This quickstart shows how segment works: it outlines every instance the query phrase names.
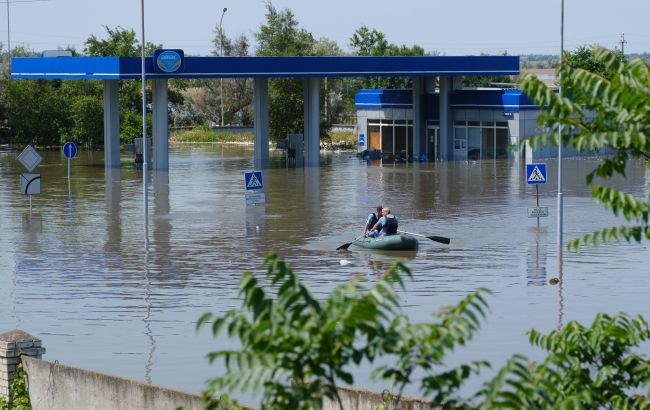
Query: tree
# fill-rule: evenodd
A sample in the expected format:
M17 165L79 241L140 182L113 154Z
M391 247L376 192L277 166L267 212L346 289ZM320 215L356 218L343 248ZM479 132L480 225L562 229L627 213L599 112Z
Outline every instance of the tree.
M141 82L130 80L119 80L120 115L120 138L122 143L132 143L134 138L142 136L142 111ZM86 40L84 52L88 55L96 56L141 57L141 47L133 30L127 30L119 26L114 29L105 26L107 37L101 40L93 34ZM170 87L168 97L171 111L175 111L177 105L183 104L183 96L176 88ZM163 45L147 42L144 53L150 57L154 50L163 48ZM150 136L152 131L150 111L147 115L148 124L147 129ZM147 88L147 100L151 102L151 91ZM172 85L184 83L173 82Z
M7 124L11 134L11 142L23 145L32 144L43 147L52 147L60 144L61 137L70 129L71 123L68 113L68 101L64 98L61 88L62 80L13 80L8 83L8 101L7 114L8 120Z
M563 92L562 96L549 89L538 79L530 75L526 76L520 85L535 104L546 109L538 118L538 126L547 131L538 137L529 140L532 146L544 145L551 141L555 144L571 145L580 151L599 151L609 147L615 152L604 157L587 177L586 183L592 187L592 196L616 215L622 215L630 225L602 229L570 242L569 247L578 249L581 244L596 244L613 240L639 241L650 238L650 201L597 182L596 178L607 181L617 174L625 177L625 169L628 159L650 158L650 118L647 114L650 109L650 67L642 59L622 60L619 53L600 48L594 51L594 64L589 64L588 69L564 64L560 69ZM558 130L561 126L562 138L558 142Z
M399 46L393 43L389 43L384 34L374 29L370 30L367 26L363 25L357 29L350 39L349 45L355 55L362 56L423 56L427 55L422 47L418 45L414 45L410 48L405 45ZM358 82L358 88L412 88L412 82L409 77L365 77Z
M516 354L475 394L459 395L462 384L490 364L484 361L474 361L451 369L444 361L455 348L469 342L483 321L487 305L484 296L490 293L482 288L468 295L455 305L443 308L426 323L412 323L400 309L399 291L404 289L403 280L411 277L408 269L399 263L395 264L371 286L366 286L358 276L318 300L294 272L274 254L265 259L267 270L264 280L246 272L240 282L241 307L217 316L207 313L200 318L197 329L210 325L215 338L223 333L239 341L237 349L213 351L207 355L211 362L224 361L226 374L207 381L208 388L204 396L213 409L233 404L224 391L262 392L261 409L320 409L325 396L342 406L336 385L354 383L353 369L362 362L372 365L380 363L372 373L375 380L388 385L392 394L399 400L406 386L416 387L435 405L445 408L478 409L614 408L619 409L650 408L650 398L640 393L650 386L650 360L637 349L650 340L650 328L641 316L598 314L589 327L573 322L546 335L534 330L528 332L530 344L545 351L546 355L539 363Z
M255 35L258 42L257 55L262 56L308 56L313 54L314 39L312 34L303 29L299 28L298 23L291 11L287 9L279 11L270 3L266 3L266 23L261 26L259 32ZM302 133L304 112L303 108L304 90L303 79L271 79L269 83L269 123L271 139L283 138L289 133Z
M588 327L572 321L562 328L544 335L534 329L528 332L530 343L546 352L548 356L539 364L520 355L514 355L479 394L481 398L481 409L507 408L512 409L548 409L552 408L591 409L650 409L650 397L640 393L650 386L650 362L646 356L636 352L640 346L650 340L650 328L641 316L633 317L623 314L612 316L600 313Z
M606 69L604 64L595 57L594 51L594 47L585 46L581 46L574 51L565 53L564 58L564 63L573 69L583 69L596 74L602 75L606 75Z
M275 289L267 289L251 272L243 275L240 285L243 306L222 316L203 315L198 323L198 329L210 324L215 337L223 331L239 340L242 350L223 350L207 354L210 361L223 360L227 370L225 375L208 381L208 396L215 399L222 397L222 389L263 391L262 409L321 409L324 396L331 398L343 409L336 387L338 383L354 384L351 368L365 360L372 363L381 359L384 363L373 372L376 378L392 384L400 395L407 384L419 383L422 392L433 395L436 403L456 403L455 393L464 380L484 366L485 362L474 362L454 368L442 368L447 353L469 341L479 326L485 310L484 290L468 295L458 305L442 310L431 323L413 324L400 309L397 290L403 288L402 275L410 277L410 271L398 262L367 291L359 276L336 288L322 301L318 301L295 273L275 255L268 255L265 261L267 268L266 278Z

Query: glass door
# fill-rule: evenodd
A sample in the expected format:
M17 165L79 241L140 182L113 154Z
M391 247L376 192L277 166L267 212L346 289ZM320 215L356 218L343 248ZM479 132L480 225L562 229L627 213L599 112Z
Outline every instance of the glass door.
M467 127L454 127L454 160L467 160Z
M481 157L482 146L481 145L481 128L477 127L469 127L468 130L467 156L467 160L479 160Z

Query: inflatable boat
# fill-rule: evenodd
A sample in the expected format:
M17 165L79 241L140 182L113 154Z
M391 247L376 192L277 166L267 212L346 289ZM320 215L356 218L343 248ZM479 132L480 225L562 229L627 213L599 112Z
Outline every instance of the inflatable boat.
M366 237L357 239L350 244L354 246L367 249L384 250L417 250L419 242L414 236L406 234L398 234L375 238Z

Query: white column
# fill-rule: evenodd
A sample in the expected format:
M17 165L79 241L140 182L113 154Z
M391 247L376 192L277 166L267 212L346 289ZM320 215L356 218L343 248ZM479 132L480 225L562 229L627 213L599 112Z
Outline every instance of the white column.
M169 170L169 152L168 109L168 79L152 79L152 134L153 138L152 145L153 152L152 165L152 169L161 170Z
M118 80L104 80L104 156L105 168L119 168L120 164L120 120L119 105Z
M269 164L269 123L268 100L268 78L254 78L254 85L254 167L257 169L267 168Z
M412 77L413 87L412 93L413 129L413 152L409 153L414 156L416 160L417 160L422 152L422 142L425 138L424 135L426 127L426 122L424 112L424 106L422 103L422 99L424 92L424 78L420 77Z
M449 77L445 77L441 76L439 79L440 92L439 97L440 139L440 156L441 160L448 160L452 158L451 151L453 140L453 132L450 108L450 96L452 85L452 79Z
M320 160L320 78L306 78L304 90L304 129L305 151L305 166L319 166Z

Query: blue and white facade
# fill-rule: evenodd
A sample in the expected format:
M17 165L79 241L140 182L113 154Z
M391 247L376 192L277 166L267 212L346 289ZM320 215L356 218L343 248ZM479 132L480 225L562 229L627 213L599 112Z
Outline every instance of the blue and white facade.
M378 150L397 159L421 158L431 161L454 160L473 160L519 158L524 154L518 150L520 139L537 134L536 120L539 110L522 91L513 89L454 89L449 95L447 128L444 133L440 118L446 114L441 111L441 94L433 78L426 80L425 92L421 94L419 113L425 119L425 139L420 141L419 155L415 155L417 151L417 140L414 136L414 125L416 114L414 107L413 90L384 90L368 89L360 90L355 97L355 106L357 110L357 129L364 143L359 145L359 150ZM544 153L536 152L538 157Z
M468 160L526 159L527 163L535 159L557 157L557 148L552 145L532 149L527 145L520 146L521 141L541 133L536 124L540 111L520 89L462 88L460 84L461 77L452 77L452 89L446 91L443 77L425 79L423 90L419 91L417 85L412 89L362 89L355 96L355 106L357 110L358 150L381 151L381 156L390 160L423 160L427 161ZM579 152L571 147L564 147L564 156L588 156L613 153L612 149L605 148L600 152ZM418 132L417 122L423 125L424 130Z

